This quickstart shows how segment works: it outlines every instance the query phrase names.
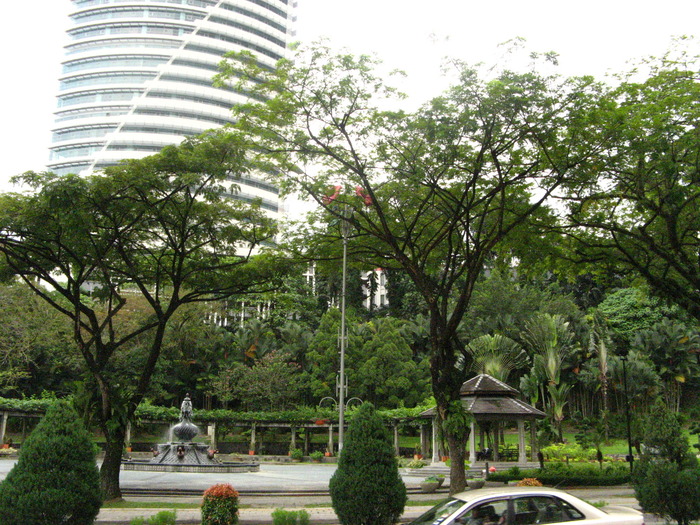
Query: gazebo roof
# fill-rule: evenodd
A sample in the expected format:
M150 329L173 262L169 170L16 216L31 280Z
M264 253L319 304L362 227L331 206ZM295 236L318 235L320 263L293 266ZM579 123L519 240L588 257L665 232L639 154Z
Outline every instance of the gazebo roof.
M540 419L546 417L545 413L516 398L520 394L517 390L487 374L480 374L464 383L459 391L462 404L477 420L486 421L529 419ZM436 412L435 407L421 413L420 417L433 417Z
M511 397L515 397L519 394L518 390L491 376L486 374L480 374L465 382L460 389L460 397L472 395L480 396L493 395L499 397L504 396Z

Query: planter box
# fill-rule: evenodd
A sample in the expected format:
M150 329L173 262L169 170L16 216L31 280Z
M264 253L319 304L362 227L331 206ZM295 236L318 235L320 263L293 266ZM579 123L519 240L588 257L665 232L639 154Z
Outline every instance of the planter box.
M485 484L485 479L481 478L472 478L466 480L467 486L471 489L477 489L482 488Z
M421 492L426 493L430 493L434 492L438 489L440 485L440 481L424 481L420 483L420 486Z

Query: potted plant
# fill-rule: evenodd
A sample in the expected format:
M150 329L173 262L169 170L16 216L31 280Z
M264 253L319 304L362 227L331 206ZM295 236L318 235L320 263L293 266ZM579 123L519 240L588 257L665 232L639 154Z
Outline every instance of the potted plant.
M310 454L310 458L315 462L321 462L324 455L321 451L315 451L311 453Z
M414 455L414 460L422 460L423 458L423 456L421 452L421 448L420 445L416 445Z
M437 476L429 476L423 480L420 484L420 488L423 493L431 493L436 491L439 487L441 483Z
M300 462L303 458L303 452L300 448L295 448L290 450L289 454L291 459L294 461Z

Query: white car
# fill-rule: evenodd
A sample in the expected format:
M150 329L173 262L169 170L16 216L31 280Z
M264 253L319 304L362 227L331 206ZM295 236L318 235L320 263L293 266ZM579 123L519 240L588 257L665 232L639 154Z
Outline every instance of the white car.
M463 492L447 498L415 520L409 525L534 525L558 523L569 523L577 525L644 525L644 518L642 513L634 509L621 506L611 506L600 509L564 491L542 487L510 487L485 488Z

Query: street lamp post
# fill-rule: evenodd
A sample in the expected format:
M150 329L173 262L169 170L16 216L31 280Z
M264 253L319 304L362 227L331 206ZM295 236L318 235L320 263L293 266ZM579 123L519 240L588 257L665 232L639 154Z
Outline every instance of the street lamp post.
M346 315L345 309L346 295L347 250L348 237L349 233L349 224L347 221L347 205L345 205L341 227L341 231L343 243L342 274L341 301L341 317L340 340L340 359L339 382L338 404L339 416L338 443L338 454L342 451L344 443L344 423L345 401L345 360L346 338L346 329L345 325Z
M627 430L628 452L628 460L630 464L630 471L633 471L633 464L634 460L632 448L631 431L631 425L629 399L627 383L626 363L627 359L627 355L621 355L620 358L622 362L623 376L623 384L625 399L626 424Z

